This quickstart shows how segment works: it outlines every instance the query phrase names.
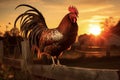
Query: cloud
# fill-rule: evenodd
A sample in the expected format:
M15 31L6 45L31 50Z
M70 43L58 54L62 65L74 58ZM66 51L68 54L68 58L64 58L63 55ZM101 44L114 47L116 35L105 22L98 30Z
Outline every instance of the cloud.
M26 2L32 2L33 3L41 1L39 0L26 0Z
M2 3L6 2L6 0L0 0L0 3ZM8 2L15 1L13 0L8 0Z
M48 5L61 5L61 4L76 4L76 5L81 5L81 4L88 5L90 4L90 5L101 5L101 4L119 4L120 1L119 0L25 0L25 2L39 2L39 3L43 3ZM15 0L9 0L9 1L15 1ZM2 0L2 1L6 1L6 0ZM16 1L18 1L16 0ZM22 1L22 0L21 1Z
M66 2L63 0L40 0L43 2L49 4L61 4Z
M107 18L109 18L109 16L98 15L94 15L86 19L81 20L80 23L98 23L102 22Z
M95 6L94 5L90 7L89 5L85 10L85 8L80 11L81 13L84 12L82 13L87 12L93 12L101 10L111 8L115 6L113 5L107 5Z
M9 10L9 8L14 6L16 2L17 3L21 0L0 0L0 10L3 9L4 9L8 8Z

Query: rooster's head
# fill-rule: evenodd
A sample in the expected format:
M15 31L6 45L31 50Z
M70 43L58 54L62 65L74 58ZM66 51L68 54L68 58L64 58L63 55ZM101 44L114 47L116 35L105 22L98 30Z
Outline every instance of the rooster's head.
M69 17L71 21L71 22L75 23L77 21L78 13L79 15L77 8L73 6L70 6L68 9L70 13L69 16Z

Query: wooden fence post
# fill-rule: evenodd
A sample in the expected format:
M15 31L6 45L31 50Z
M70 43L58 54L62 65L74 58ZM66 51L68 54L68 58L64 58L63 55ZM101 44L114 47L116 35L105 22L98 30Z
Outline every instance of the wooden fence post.
M0 41L0 62L2 62L3 58L3 43L4 42Z
M28 71L29 69L29 67L32 63L32 59L33 61L32 56L29 45L29 41L27 40L25 40L21 42L22 46L22 56L21 65L21 69L24 71Z

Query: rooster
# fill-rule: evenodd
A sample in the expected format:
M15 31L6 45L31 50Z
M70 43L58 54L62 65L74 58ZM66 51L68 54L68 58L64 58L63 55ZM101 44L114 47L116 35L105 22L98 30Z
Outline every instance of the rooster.
M31 49L33 47L35 47L38 51L40 53L47 54L51 56L52 58L53 65L54 64L60 65L58 64L60 64L59 60L59 56L62 52L68 48L75 42L77 34L78 28L77 19L78 15L78 11L74 6L70 6L68 9L69 13L64 16L64 17L58 26L59 27L57 27L53 29L49 29L46 24L45 19L42 14L42 13L32 6L30 5L25 4L21 4L16 7L17 8L23 6L30 8L30 9L27 10L17 17L14 23L14 26L15 28L18 21L19 19L20 21L20 29L24 37L28 39L30 44ZM54 57L56 57L57 61L57 63L55 63Z

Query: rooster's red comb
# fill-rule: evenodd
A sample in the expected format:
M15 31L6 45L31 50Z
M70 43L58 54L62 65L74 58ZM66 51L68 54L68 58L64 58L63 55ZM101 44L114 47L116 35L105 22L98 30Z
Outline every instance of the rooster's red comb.
M76 13L78 16L78 11L76 7L72 6L69 6L68 10L72 13Z

